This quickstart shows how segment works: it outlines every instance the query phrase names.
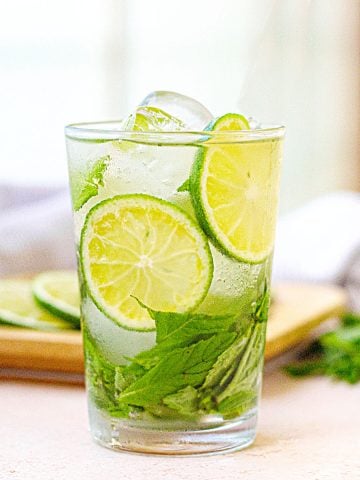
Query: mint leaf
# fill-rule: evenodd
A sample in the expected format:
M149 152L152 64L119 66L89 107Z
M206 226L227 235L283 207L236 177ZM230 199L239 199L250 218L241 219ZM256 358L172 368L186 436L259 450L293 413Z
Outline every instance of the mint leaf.
M85 357L85 366L88 382L88 386L89 394L100 409L101 408L110 409L117 405L114 387L113 388L115 377L115 367L101 355L87 330L84 330L83 334L83 338Z
M140 406L145 406L158 403L166 396L188 386L196 387L201 385L210 369L218 356L235 340L236 333L227 332L215 335L206 340L201 340L185 348L177 348L163 358L156 366L151 369L143 376L130 385L127 389L120 394L119 398L119 402Z
M360 325L360 313L356 314L357 313L347 312L341 316L341 320L342 326L348 327L349 326L355 326Z
M212 316L200 313L195 314L191 313L158 312L148 309L150 316L155 320L156 326L156 340L158 344L160 343L169 345L175 345L183 341L188 342L198 336L207 336L228 331L236 323L236 314Z
M137 356L133 358L133 362L137 364L147 370L149 370L159 363L162 358L173 349L171 348L163 347L160 345L152 348L152 349L141 352Z
M224 392L238 370L242 359L245 355L249 345L254 328L254 322L246 330L239 334L233 344L229 347L220 355L207 376L204 383L200 389L201 399L200 404L203 409L207 411L219 411L219 402L221 403L220 395ZM231 392L223 394L222 401L226 400L226 397L233 396ZM242 394L243 385L237 393ZM255 364L255 372L258 373L258 366ZM241 399L241 395L234 397ZM237 410L239 410L243 407L238 406ZM226 415L231 415L228 411ZM225 402L225 410L227 404Z
M115 372L115 387L120 392L124 390L146 373L146 369L136 363L132 363L127 366L120 366L116 367Z
M230 396L240 393L241 391L252 390L256 389L259 374L262 368L263 360L263 352L265 344L265 336L266 330L265 323L257 323L248 337L248 341L231 379L225 388L217 397L217 401L220 402Z
M268 314L271 298L270 290L268 284L268 280L267 282L266 277L263 282L263 286L261 294L256 301L254 308L254 319L259 322L266 322L268 318Z
M304 376L313 375L324 374L326 371L326 363L322 360L306 360L308 361L303 361L296 364L290 364L284 367L284 371L286 371L290 375L296 377L300 377Z
M199 407L198 402L198 392L193 386L188 386L175 393L167 396L163 398L163 403L172 409L177 411L183 415L187 415L196 413Z
M326 333L321 336L320 341L321 346L328 351L332 350L333 352L340 351L351 355L356 354L360 355L360 325L351 326L339 328L335 331Z
M85 364L88 392L91 399L96 404L98 408L106 410L112 417L117 417L126 418L142 411L142 409L137 407L125 405L119 405L117 399L119 392L117 381L118 373L124 369L129 369L125 366L117 366L108 361L100 352L90 334L84 327L83 336L83 340L85 356ZM143 367L135 365L138 369Z
M156 365L161 359L175 348L184 347L200 340L204 340L215 334L227 332L235 327L236 319L236 315L225 315L211 316L203 314L164 312L155 311L146 307L140 302L139 302L149 313L151 317L155 320L156 328L156 337L157 345L151 349L140 353L132 360L148 369Z
M252 317L246 329L239 333L238 337L235 341L218 359L209 373L202 387L203 392L201 404L210 406L216 400L217 407L224 402L228 398L232 398L241 400L243 393L247 391L255 391L254 395L256 396L256 386L257 382L263 362L263 351L265 344L266 325L270 300L270 293L266 276L264 271L263 278L260 278L259 287L261 293L252 304Z
M76 211L80 209L90 198L98 194L98 190L99 186L103 186L103 177L111 157L108 155L100 158L94 163L85 175L74 175L69 178L73 178L71 187L71 191L74 209Z
M285 367L285 371L289 374L296 377L322 374L352 384L354 384L360 381L360 323L356 314L347 314L342 320L342 325L334 330L320 336L318 340L312 344L302 356L302 359Z
M147 405L145 410L146 414L150 413L152 417L158 417L162 419L170 420L170 419L175 421L179 420L179 412L166 406L161 403L158 404L148 405ZM141 407L136 407L139 408L143 408Z
M233 344L220 355L216 361L212 368L209 372L202 387L201 386L202 390L215 387L220 384L225 383L228 376L233 370L236 366L246 347L248 342L248 336L251 332L248 331L247 334L240 334Z
M251 408L256 404L257 396L255 390L245 390L237 393L226 398L218 404L218 411L226 418L232 418L241 415Z
M184 181L182 185L177 188L177 192L182 192L191 190L190 189L190 183L188 178L186 181Z
M182 417L195 417L208 413L220 413L226 418L232 418L241 414L252 407L257 395L258 378L262 364L268 299L266 282L262 282L262 295L253 293L247 298L243 316L232 314L212 316L198 313L157 312L148 308L138 300L139 304L146 308L156 325L156 339L157 343L154 347L135 356L128 365L113 365L102 357L95 344L85 348L91 353L92 368L89 383L92 397L99 407L106 410L114 417L137 418L142 415L170 419Z

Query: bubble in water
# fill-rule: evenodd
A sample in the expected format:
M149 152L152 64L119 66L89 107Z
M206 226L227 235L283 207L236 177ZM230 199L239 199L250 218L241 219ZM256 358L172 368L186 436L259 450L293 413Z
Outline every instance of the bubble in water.
M149 93L140 104L142 106L151 106L159 108L179 119L184 123L187 129L195 131L202 131L210 122L213 118L213 116L206 107L196 100L192 98L175 92L167 91L156 91Z

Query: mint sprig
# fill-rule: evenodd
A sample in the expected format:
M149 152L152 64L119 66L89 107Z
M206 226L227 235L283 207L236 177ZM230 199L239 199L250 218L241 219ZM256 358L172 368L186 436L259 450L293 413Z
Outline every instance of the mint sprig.
M174 349L172 352L164 356L156 366L151 369L122 392L118 398L120 404L127 404L145 407L159 402L166 396L188 386L198 387L202 384L209 370L218 356L234 341L236 334L229 332L215 335L206 340L201 340L187 347Z
M154 366L165 356L175 348L186 347L198 341L207 339L213 335L234 330L237 322L236 316L232 314L212 316L203 314L164 312L156 311L149 308L137 300L142 307L147 309L148 313L155 322L156 326L156 339L157 345L151 349L140 353L132 360L148 369Z
M314 342L310 346L307 351L303 352L301 358L296 362L289 364L284 368L287 373L294 377L300 377L314 375L323 375L352 384L360 382L360 315L352 313L347 313L342 316L340 326L329 332L323 334Z
M100 158L90 167L89 171L85 173L81 172L69 177L72 179L71 186L71 192L74 209L76 211L80 209L90 198L98 194L99 187L104 185L103 178L111 157L107 155Z
M90 393L99 407L108 411L111 415L135 418L140 415L148 415L165 418L198 417L204 414L220 413L226 418L232 418L245 412L255 405L258 392L258 378L262 365L267 309L267 290L266 285L261 294L244 316L240 317L233 314L223 315L208 315L200 313L180 313L155 311L140 303L154 320L156 325L156 345L151 349L141 352L133 358L127 360L129 364L115 366L106 361L94 346L87 347L89 357L94 360L90 371Z
M188 386L180 390L163 398L163 403L170 408L178 412L182 415L192 415L197 414L199 407L199 399L198 390L192 386Z

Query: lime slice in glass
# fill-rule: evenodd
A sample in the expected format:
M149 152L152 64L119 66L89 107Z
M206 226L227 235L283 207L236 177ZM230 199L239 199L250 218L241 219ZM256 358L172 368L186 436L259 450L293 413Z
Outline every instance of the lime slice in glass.
M240 114L234 113L228 113L211 121L205 129L209 131L227 131L232 130L230 131L246 130L250 129L249 123L246 117Z
M154 310L161 311L186 312L193 309L203 300L211 283L213 268L212 258L206 238L202 231L188 215L175 205L152 196L141 194L129 194L116 196L99 203L89 211L81 234L80 253L81 267L88 291L94 302L101 311L119 325L130 330L152 330L155 326L146 309L142 308L136 299Z
M238 260L249 263L260 263L272 252L274 240L277 206L281 153L281 140L275 138L262 140L231 143L212 144L200 148L193 164L189 184L193 205L199 222L214 244L225 254ZM246 123L245 117L237 114L227 114L215 121L211 128L215 131L242 130Z
M72 271L51 271L41 273L35 277L32 283L32 291L35 299L39 305L51 313L72 323L76 326L80 326L80 299L78 278L76 272Z
M6 324L19 327L25 327L33 329L55 331L74 328L72 324L64 320L57 318L47 311L38 306L35 302L33 298L31 286L31 281L27 280L0 280L0 323Z

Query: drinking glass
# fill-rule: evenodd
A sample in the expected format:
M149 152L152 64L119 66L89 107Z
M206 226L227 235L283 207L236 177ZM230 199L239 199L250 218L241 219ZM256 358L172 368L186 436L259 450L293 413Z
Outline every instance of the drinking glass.
M240 131L164 132L146 132L122 131L120 121L67 125L66 138L81 296L82 328L90 426L93 438L102 445L113 449L162 454L204 454L238 450L252 443L255 437L270 293L270 282L284 127L271 127Z

